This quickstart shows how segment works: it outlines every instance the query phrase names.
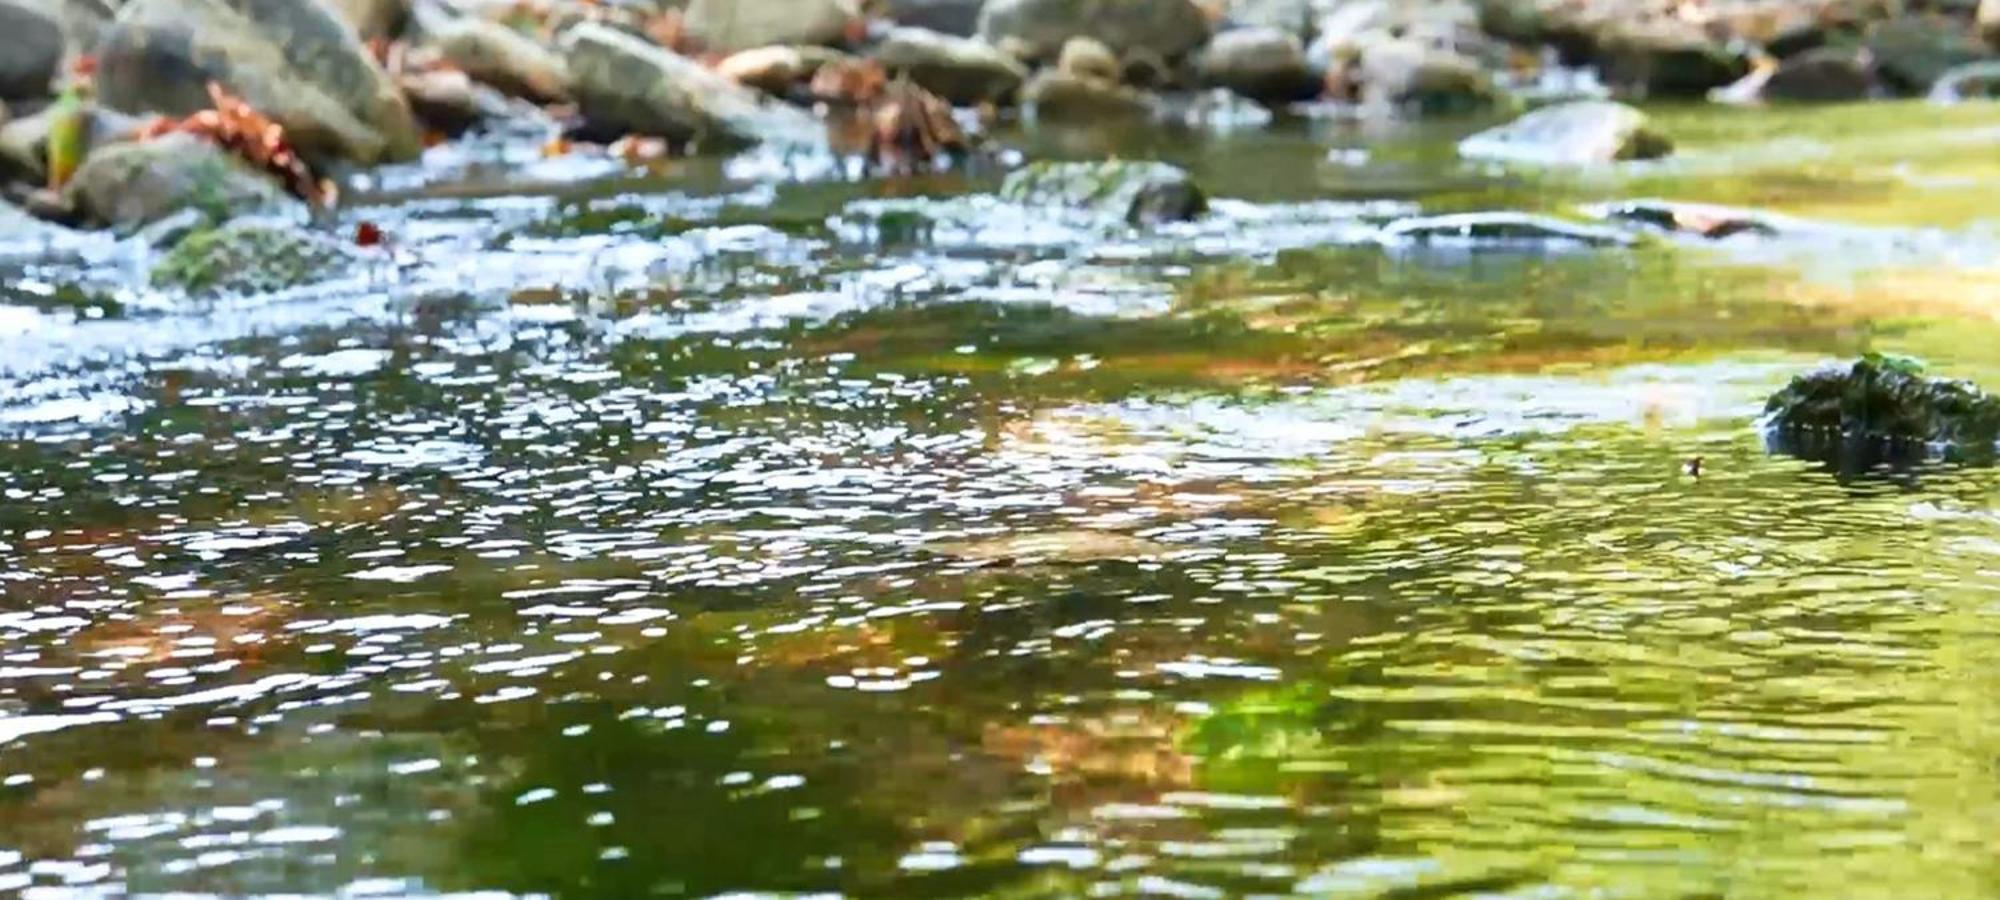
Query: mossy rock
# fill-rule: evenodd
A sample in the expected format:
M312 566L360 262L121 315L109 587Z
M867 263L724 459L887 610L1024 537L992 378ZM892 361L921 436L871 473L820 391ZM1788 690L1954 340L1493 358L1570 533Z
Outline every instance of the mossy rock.
M998 193L1002 199L1023 204L1059 206L1116 217L1136 226L1194 219L1207 210L1206 195L1185 171L1164 163L1114 160L1096 163L1072 162L1038 162L1009 174Z
M1768 401L1765 412L1769 426L1778 435L1845 439L1868 438L1897 442L1939 443L1971 455L1990 456L2000 438L2000 397L1991 396L1969 382L1926 376L1922 362L1902 356L1870 354L1849 365L1830 366L1798 376Z
M179 242L155 264L150 278L157 287L181 289L191 294L253 294L284 290L332 277L355 259L349 248L331 238L288 223L258 222L236 222L216 229L200 231Z

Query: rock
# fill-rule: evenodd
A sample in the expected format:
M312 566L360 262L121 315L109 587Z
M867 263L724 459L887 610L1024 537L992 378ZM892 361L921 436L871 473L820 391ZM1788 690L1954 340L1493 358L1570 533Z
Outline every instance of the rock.
M1336 80L1343 82L1350 98L1368 106L1401 108L1421 115L1463 113L1491 108L1500 98L1490 78L1476 62L1450 51L1437 49L1409 39L1389 39L1367 42Z
M1063 207L1115 217L1137 227L1192 219L1207 211L1206 196L1185 171L1164 163L1113 160L1099 163L1065 162L1038 162L1008 174L998 194L1002 199L1022 204Z
M1798 376L1766 402L1765 426L1776 434L1798 437L1868 438L1896 442L1929 442L1990 454L2000 436L2000 398L1987 394L1968 382L1927 377L1921 362L1905 357L1870 354L1848 365L1829 366Z
M1228 21L1239 26L1276 29L1293 36L1302 42L1312 37L1316 10L1314 0L1235 0L1228 9Z
M84 218L115 227L141 226L187 208L199 209L217 220L242 212L267 209L300 211L304 204L284 191L277 182L207 141L188 134L174 134L147 141L115 144L93 152L77 172L65 194Z
M1585 165L1664 157L1672 151L1671 141L1651 129L1644 114L1631 107L1607 101L1575 101L1533 111L1508 124L1475 134L1458 144L1459 155L1468 160L1549 165Z
M1504 211L1469 213L1402 219L1383 227L1382 239L1390 243L1425 243L1442 242L1468 244L1546 246L1550 245L1621 246L1633 243L1632 237L1622 231L1575 223L1540 215Z
M64 36L59 22L43 5L21 0L0 0L0 100L38 100L48 97L62 64L64 52Z
M684 23L690 35L706 49L727 53L764 46L793 44L828 45L840 43L850 25L861 17L858 5L852 0L693 0L687 7Z
M340 241L290 222L247 220L195 232L180 240L154 264L150 278L154 286L177 289L196 295L268 293L300 286L330 277L354 262L357 255Z
M1975 26L1981 38L1990 46L2000 47L2000 0L1981 0L1975 14Z
M1021 93L1021 101L1037 120L1051 122L1093 122L1151 116L1155 108L1152 98L1142 92L1102 79L1080 77L1054 70L1044 72L1031 79Z
M1115 53L1102 42L1090 37L1074 37L1064 42L1059 54L1056 67L1061 73L1075 77L1096 79L1112 83L1121 82L1122 67Z
M772 46L746 50L730 55L716 65L716 72L738 83L775 95L783 95L799 82L807 79L812 74L805 56L794 47Z
M484 122L505 117L509 112L507 101L497 91L475 83L464 72L450 69L439 69L402 74L397 79L419 121L432 130L455 138Z
M0 167L18 177L40 182L47 178L47 144L55 118L66 112L58 105L53 105L34 115L11 121L0 127ZM84 159L99 148L133 139L144 124L140 120L90 103L81 109L84 118L83 141Z
M1027 71L1020 63L989 45L976 40L954 37L919 28L902 27L891 30L870 54L893 74L906 74L913 82L955 105L971 105L983 102L997 102L1013 95L1027 78Z
M969 37L977 33L979 13L984 0L889 0L887 7L888 18L902 25L924 28L958 37Z
M1608 84L1648 97L1702 97L1709 91L1732 83L1749 71L1748 60L1729 50L1692 24L1677 22L1650 22L1611 29L1600 38L1599 63Z
M1941 75L1928 96L1932 103L1949 104L1971 99L2000 99L2000 60L1968 64L1955 68Z
M1120 54L1141 47L1168 59L1180 58L1209 39L1209 21L1191 0L988 0L980 17L979 34L987 42L1003 48L1018 48L1023 59L1040 62L1055 57L1067 40L1079 36L1093 37Z
M364 40L393 37L399 35L410 13L408 0L324 0L330 8Z
M421 135L403 94L374 61L353 31L316 0L131 0L117 16L100 50L97 85L104 104L125 111L185 115L210 106L206 85L214 80L284 127L288 141L307 157L345 159L365 164L414 158L422 149Z
M570 99L568 70L563 58L526 35L499 23L472 17L467 17L439 25L434 30L433 43L444 59L476 81L489 85L507 94L539 104L563 103Z
M1228 89L1258 101L1276 104L1310 99L1321 92L1323 80L1307 65L1303 46L1298 37L1290 32L1268 27L1248 27L1225 31L1217 35L1202 54L1199 66L1199 76L1203 84Z
M563 48L569 61L573 92L586 120L596 129L654 136L676 141L733 145L772 143L799 146L824 145L825 128L807 113L778 103L695 62L630 34L595 23L577 26L564 36Z
M1766 99L1784 101L1819 102L1858 100L1868 97L1874 90L1873 74L1863 58L1852 50L1832 47L1821 47L1782 60L1765 84L1762 93Z
M1906 94L1925 94L1950 69L1990 57L1993 53L1961 24L1947 17L1911 14L1877 23L1867 34L1866 45L1886 86Z
M1665 233L1693 235L1714 241L1745 234L1768 237L1779 234L1781 229L1778 223L1769 217L1756 212L1713 205L1650 200L1633 200L1603 205L1593 209L1592 213L1600 218L1630 224Z

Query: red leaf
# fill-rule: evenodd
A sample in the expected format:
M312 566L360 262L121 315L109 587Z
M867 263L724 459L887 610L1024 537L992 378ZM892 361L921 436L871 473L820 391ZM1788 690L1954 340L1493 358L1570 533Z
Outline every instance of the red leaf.
M380 246L384 241L384 235L378 226L371 222L365 221L358 224L355 234L355 243L362 247L373 247Z

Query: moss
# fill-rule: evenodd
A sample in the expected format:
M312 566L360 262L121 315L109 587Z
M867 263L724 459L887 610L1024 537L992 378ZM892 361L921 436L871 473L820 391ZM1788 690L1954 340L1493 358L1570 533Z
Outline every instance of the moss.
M150 276L155 286L181 289L193 294L235 293L244 294L282 290L328 277L352 259L347 250L331 239L289 224L238 223L198 232L184 239L157 262Z
M998 193L1004 199L1018 203L1062 206L1116 216L1138 226L1191 219L1207 211L1206 196L1183 170L1163 163L1113 160L1098 163L1038 162L1009 174Z
M2000 438L2000 398L1987 394L1969 382L1928 377L1921 362L1909 357L1871 353L1850 365L1825 368L1796 377L1767 403L1766 411L1771 427L1779 431L1940 443L1972 451L1989 452Z

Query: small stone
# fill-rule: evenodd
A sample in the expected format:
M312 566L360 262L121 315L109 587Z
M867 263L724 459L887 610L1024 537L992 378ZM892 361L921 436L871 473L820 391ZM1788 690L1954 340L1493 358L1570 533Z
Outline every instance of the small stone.
M732 54L716 65L716 72L741 84L775 95L782 95L810 75L806 57L795 48L786 46L771 46L751 49Z
M1155 111L1155 103L1149 95L1103 79L1080 77L1057 71L1045 71L1030 80L1021 93L1022 102L1040 122L1087 122L1148 117Z
M1002 199L1024 204L1062 207L1112 216L1138 227L1192 219L1207 211L1206 196L1185 171L1164 163L1113 160L1099 163L1069 162L1038 162L1009 174L998 193Z
M1080 78L1090 78L1113 83L1120 82L1122 71L1118 59L1111 49L1101 42L1089 37L1074 37L1063 44L1056 67L1061 73Z
M475 80L493 87L509 95L540 104L567 102L570 98L568 70L563 58L529 37L499 23L468 17L441 25L433 37L433 44L445 60Z
M774 101L687 58L619 30L593 23L573 27L564 37L574 94L585 118L596 131L659 137L678 142L702 141L731 145L770 143L794 146L824 146L825 127L806 112Z

